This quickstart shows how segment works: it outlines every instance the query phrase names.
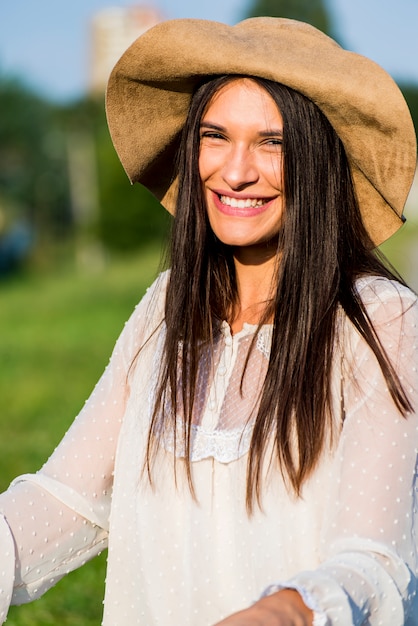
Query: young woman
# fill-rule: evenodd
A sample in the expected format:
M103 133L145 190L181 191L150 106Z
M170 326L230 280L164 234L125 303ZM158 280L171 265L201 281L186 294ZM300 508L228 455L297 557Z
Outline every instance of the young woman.
M3 620L11 599L17 604L37 597L66 573L109 545L104 625L260 626L418 624L416 593L416 470L418 311L416 296L380 261L373 248L400 227L403 206L414 173L416 154L414 131L406 105L394 82L372 62L347 52L307 24L273 18L259 18L232 27L196 20L179 20L158 25L134 43L115 68L109 83L107 109L113 140L129 176L147 185L174 214L169 271L160 274L126 325L106 371L79 417L40 473L18 478L0 499Z

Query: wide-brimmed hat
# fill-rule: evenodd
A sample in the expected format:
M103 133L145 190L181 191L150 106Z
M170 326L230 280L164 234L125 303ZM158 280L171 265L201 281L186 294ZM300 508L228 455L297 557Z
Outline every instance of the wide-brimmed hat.
M245 75L261 77L285 84L310 98L325 114L345 146L364 223L374 243L378 245L396 231L403 222L402 212L414 175L416 164L416 138L409 110L399 89L391 77L378 65L365 57L343 49L329 37L310 25L285 18L262 17L247 19L233 26L211 21L192 19L180 19L163 22L148 30L132 44L117 63L109 79L106 101L108 124L115 148L131 182L139 182L146 186L170 212L174 213L177 184L174 178L174 163L181 130L185 122L192 94L203 80L220 75Z

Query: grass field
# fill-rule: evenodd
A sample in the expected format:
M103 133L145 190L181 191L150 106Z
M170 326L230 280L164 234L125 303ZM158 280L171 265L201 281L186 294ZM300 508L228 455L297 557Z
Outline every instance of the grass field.
M92 274L66 270L55 271L51 276L29 274L0 283L0 490L4 490L16 475L36 470L50 454L89 395L105 366L115 341L134 306L157 273L159 249L147 250L133 258L112 262L100 273ZM41 599L29 605L11 608L7 625L15 626L99 626L101 620L106 558L104 554L67 577ZM412 261L416 247L416 232L411 228L395 238L383 249L409 280L417 278Z
M412 289L418 292L418 224L417 220L413 221L408 221L397 233L381 246L381 249L406 281Z
M63 270L52 275L28 275L0 282L0 488L4 490L16 475L37 470L50 454L84 403L105 367L116 339L133 308L157 273L159 250L146 250L134 258L111 263L100 273L92 274ZM106 555L104 554L79 570L69 575L42 598L33 603L19 607L11 607L7 624L14 626L99 626L101 622Z

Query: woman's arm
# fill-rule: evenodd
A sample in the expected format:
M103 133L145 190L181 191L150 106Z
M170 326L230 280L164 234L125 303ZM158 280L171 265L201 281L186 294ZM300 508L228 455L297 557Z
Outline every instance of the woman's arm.
M321 544L321 565L314 573L306 572L295 577L292 582L306 589L328 616L330 624L345 626L386 623L396 626L405 625L412 610L417 583L416 522L416 476L418 429L418 310L416 295L400 285L381 279L367 281L360 294L382 344L415 410L404 418L395 406L375 356L366 343L348 322L344 339L342 383L345 417L332 471L335 478L330 499L333 508L326 513Z
M106 547L114 464L118 437L130 391L129 384L130 367L149 330L149 308L154 300L158 280L137 307L118 340L107 368L84 407L50 458L37 474L22 476L15 480L7 491L0 495L0 551L4 545L1 561L5 566L3 576L0 569L0 588L2 577L5 589L13 588L13 603L18 604L37 598L68 572L83 564ZM10 600L0 590L0 614L5 618Z

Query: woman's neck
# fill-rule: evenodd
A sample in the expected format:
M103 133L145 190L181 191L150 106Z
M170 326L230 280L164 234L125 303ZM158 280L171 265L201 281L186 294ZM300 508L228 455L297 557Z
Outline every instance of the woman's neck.
M267 308L275 294L274 279L277 269L277 255L265 257L241 254L234 257L238 294L238 301L235 307L230 325L233 333L239 332L242 328L244 323L257 324L262 320ZM267 319L268 323L273 319Z

